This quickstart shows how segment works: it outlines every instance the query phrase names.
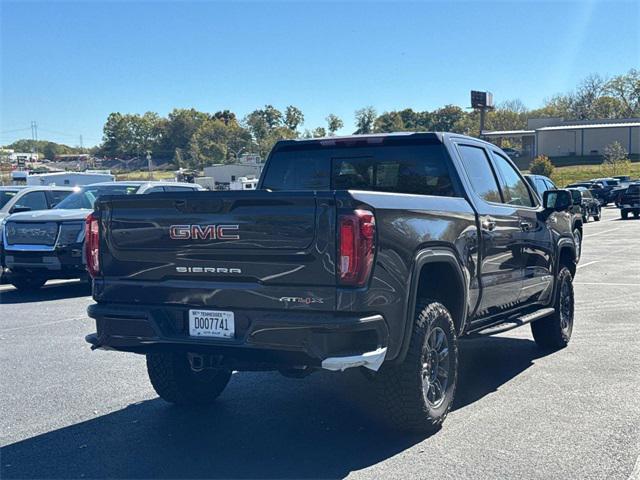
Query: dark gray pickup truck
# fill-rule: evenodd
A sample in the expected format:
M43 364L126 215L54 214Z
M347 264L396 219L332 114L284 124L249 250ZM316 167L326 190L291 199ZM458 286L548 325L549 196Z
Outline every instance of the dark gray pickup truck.
M224 390L232 371L277 370L289 376L304 376L318 369L339 370L358 367L367 373L388 405L388 414L398 427L431 432L441 425L451 406L457 382L459 336L497 333L529 323L537 343L546 348L564 348L572 333L574 304L572 280L576 270L576 250L571 225L571 196L567 190L547 190L541 204L507 156L497 146L455 134L418 133L343 137L279 142L270 153L257 191L173 193L101 197L87 223L86 256L96 302L87 313L96 320L97 332L86 336L93 347L146 354L150 380L161 398L180 404L210 403Z

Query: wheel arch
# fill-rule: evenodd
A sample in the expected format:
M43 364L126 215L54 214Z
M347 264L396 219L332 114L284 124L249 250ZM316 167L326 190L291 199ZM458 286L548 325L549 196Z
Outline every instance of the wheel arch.
M412 330L412 325L415 320L415 309L420 298L431 298L440 302L450 311L458 334L463 333L467 318L468 284L459 260L453 250L445 247L429 247L418 252L414 261L408 298L406 305L403 325L402 344L395 361L399 363L403 361L408 349Z

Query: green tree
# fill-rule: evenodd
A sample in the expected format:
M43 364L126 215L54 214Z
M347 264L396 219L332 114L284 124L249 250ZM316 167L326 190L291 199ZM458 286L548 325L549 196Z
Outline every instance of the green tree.
M465 113L460 107L452 105L447 105L433 112L432 111L433 129L436 131L450 132L455 131L454 126L465 114Z
M554 166L548 157L544 155L538 155L531 163L529 169L531 173L537 175L541 175L549 177L553 174Z
M390 112L385 112L381 115L377 117L374 123L374 132L378 133L391 132L395 132L404 130L404 123L401 115L395 111Z
M222 110L224 111L219 111L213 114L213 118L214 118L221 121L227 125L234 124L232 123L237 123L237 121L235 113L234 113L229 110Z
M194 166L202 167L213 164L222 163L227 157L227 152L228 128L222 120L214 119L209 119L202 124L194 134L190 142L190 154L194 162L196 162Z
M337 116L333 114L329 114L326 118L327 126L328 131L330 136L334 136L338 130L340 130L344 125L343 121Z
M371 105L355 111L356 125L357 128L354 134L365 134L372 133L375 120L377 116L376 110Z
M284 125L292 131L297 132L298 127L304 123L304 116L301 110L294 106L290 105L291 106L287 106L284 115Z
M326 137L327 135L326 129L323 127L317 127L311 132L313 137L315 138Z

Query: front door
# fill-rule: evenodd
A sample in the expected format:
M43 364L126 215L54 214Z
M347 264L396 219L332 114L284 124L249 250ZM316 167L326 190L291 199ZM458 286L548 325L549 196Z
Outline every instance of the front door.
M516 249L516 260L522 270L522 285L518 303L525 304L540 302L546 303L552 290L552 242L551 233L546 223L546 218L542 213L542 207L522 176L509 160L496 151L491 150L491 154L494 167L497 174L504 203L509 205L518 217Z

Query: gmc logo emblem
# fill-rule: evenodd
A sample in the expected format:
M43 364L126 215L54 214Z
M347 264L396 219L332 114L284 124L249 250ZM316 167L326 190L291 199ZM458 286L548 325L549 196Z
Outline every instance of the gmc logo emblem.
M169 228L169 235L172 240L187 240L191 239L196 240L236 240L241 239L239 235L231 232L239 231L239 225L235 224L236 225L171 225Z

